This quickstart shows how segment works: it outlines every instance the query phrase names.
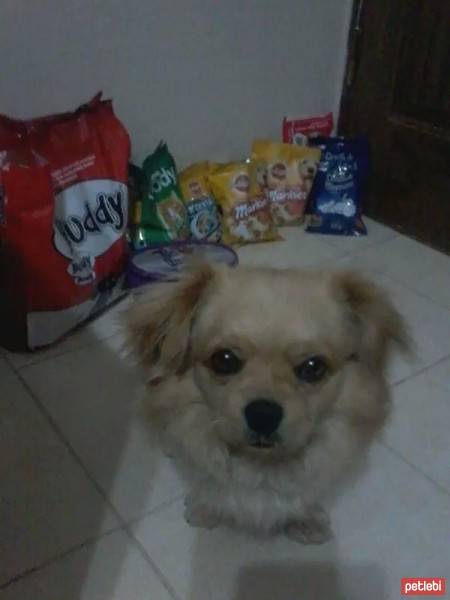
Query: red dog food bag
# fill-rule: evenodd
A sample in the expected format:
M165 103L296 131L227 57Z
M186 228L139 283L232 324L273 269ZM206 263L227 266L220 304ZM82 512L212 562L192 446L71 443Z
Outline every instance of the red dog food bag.
M324 115L315 117L300 119L291 119L284 116L282 130L283 142L302 146L308 144L308 139L320 136L325 137L330 136L333 129L333 116L331 112Z
M130 141L126 130L114 114L111 101L102 101L99 94L92 101L73 112L25 121L0 117L0 332L2 343L11 349L32 349L52 343L83 321L96 314L122 294L122 284L127 255L125 235L128 217L127 171L130 152Z

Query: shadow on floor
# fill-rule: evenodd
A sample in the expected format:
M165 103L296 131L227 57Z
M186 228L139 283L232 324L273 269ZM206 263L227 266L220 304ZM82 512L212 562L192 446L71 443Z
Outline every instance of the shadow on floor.
M31 388L44 411L35 410L34 401L24 395L22 384L14 385L19 397L11 398L9 418L0 423L0 450L4 450L9 462L7 470L0 467L2 473L0 539L1 564L0 569L0 599L42 600L125 600L120 591L127 574L124 563L131 558L135 563L130 572L141 576L143 583L147 566L141 569L142 557L125 533L106 533L124 525L115 509L122 514L127 506L133 517L143 516L152 506L153 496L159 492L152 483L159 478L162 456L150 446L144 427L136 425L136 391L139 379L135 367L127 363L117 348L84 331L82 347L25 368L18 373ZM15 400L28 405L18 412L14 406ZM14 433L4 446L6 427ZM50 430L56 422L57 436L62 433L63 443ZM113 507L108 507L107 498L112 499ZM136 598L142 597L136 588Z
M238 576L234 594L230 600L328 600L382 600L386 598L386 591L383 580L383 576L376 565L361 565L349 567L338 567L334 564L325 562L317 564L312 563L308 564L295 563L278 566L270 563L242 568Z

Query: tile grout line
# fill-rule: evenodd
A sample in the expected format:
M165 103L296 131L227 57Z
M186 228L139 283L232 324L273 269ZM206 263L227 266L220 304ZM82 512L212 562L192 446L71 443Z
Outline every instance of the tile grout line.
M390 280L418 296L431 302L437 307L450 312L450 306L447 305L433 298L427 294L412 287L408 284L395 278L395 276L384 269L372 267L372 269L385 276ZM380 241L367 244L360 248L350 250L337 258L337 260L353 255L357 256L358 252L361 252L367 249L372 249L376 247L390 242L402 236L402 234L397 234L387 239ZM324 241L326 245L338 249L338 247L332 243ZM429 247L424 244L420 244L427 248Z
M23 387L33 400L40 411L69 453L82 470L89 481L94 487L107 506L113 513L119 524L104 534L100 534L97 538L90 539L90 543L96 539L99 539L108 533L120 530L125 531L128 536L141 553L143 553L142 546L138 540L134 537L127 526L127 522L115 507L103 489L90 472L76 452L54 419L28 384L20 372L12 367ZM169 594L177 600L171 586L168 586L166 578L162 577L162 573L149 556L146 550L143 556L146 561L154 571L160 582ZM15 576L14 581L43 567L37 567ZM52 558L45 566L52 563L56 558Z
M168 500L164 501L147 511L130 519L125 522L125 526L133 526L150 517L151 517L181 500L186 496L184 492L177 495Z
M64 434L62 430L53 417L43 404L24 378L20 371L16 371L16 374L22 385L26 391L31 397L40 411L69 453L80 467L85 475L95 488L100 495L106 502L109 508L113 511L115 516L121 524L122 526L126 523L115 507L110 501L103 489L93 476Z
M185 494L180 494L175 497L159 504L143 514L126 521L122 529L127 534L131 541L137 548L144 558L150 565L174 600L182 600L178 595L172 585L158 565L153 559L139 539L133 533L132 528L134 525L158 513L183 498Z
M140 542L134 535L130 527L163 510L173 504L181 500L185 494L180 494L173 498L159 504L148 511L127 521L123 520L125 524L121 523L96 536L90 537L80 543L70 547L39 564L15 575L11 578L1 583L0 584L0 591L8 587L16 582L41 570L49 566L54 563L64 559L85 547L92 545L115 533L121 532L125 533L138 548L141 554L144 554L145 559L159 575L160 570L142 546ZM178 600L177 595L172 591L172 587L169 583L169 592Z
M11 360L7 354L5 354L5 358L13 370L17 373L29 367L41 364L50 360L59 358L68 354L91 347L109 340L113 338L118 333L114 333L107 336L99 338L95 340L89 341L78 346L64 350L55 354L52 354L46 357L36 357L36 359L21 365L15 365Z
M413 463L400 452L383 439L381 437L376 441L383 446L391 452L399 459L415 470L419 474L429 481L430 483L447 496L450 497L450 490L434 479Z
M49 360L58 358L79 350L91 347L97 344L110 340L120 333L120 328L113 333L99 337L94 340L88 341L72 348L62 349L56 353L48 356L39 356L39 350L34 353L35 359L31 359L31 361L21 365L17 365L10 359L9 354L15 353L6 351L2 355L15 372L21 371L21 370L41 363ZM89 326L93 324L105 316L109 310L114 310L131 297L127 294L118 299L108 308L104 310L101 315L96 316L84 326L80 324L77 328L67 334L65 338L51 345L53 349L65 339L73 339L82 331L96 334L94 331L89 330ZM117 313L115 317L116 322L119 316ZM41 350L45 353L45 348ZM123 305L122 310L126 307Z
M423 299L430 301L434 306L443 310L450 312L450 307L442 303L441 303L425 293L418 290L412 287L408 284L395 278L395 276L384 270L380 272L396 284Z
M167 592L172 596L173 600L182 600L178 595L175 590L166 576L149 554L144 545L136 538L131 530L125 525L124 529L130 540L140 552L143 556L146 561L151 567Z
M29 568L15 575L6 581L0 584L0 591L5 589L18 581L27 577L49 566L54 563L64 559L70 555L87 546L92 545L114 533L124 530L122 526L118 526L102 533L95 537L91 537L78 544L72 546L37 565Z
M442 363L450 359L450 353L438 359L434 362L428 365L422 367L416 371L390 384L389 387L392 389L405 382L416 377L421 375Z
M377 438L377 442L392 452L401 460L407 464L412 468L419 473L440 490L450 496L450 490L435 480L416 465L410 461L399 451L392 446L383 438L382 432ZM450 358L450 353L429 365L425 366L417 371L389 385L389 388L392 390L399 385L404 383L419 376L446 361Z
M394 234L394 235L386 239L375 241L370 242L365 244L361 247L356 249L349 250L350 253L356 253L360 251L378 246L391 241L397 238L400 234ZM323 240L327 245L335 249L339 249L338 243L330 242L326 240ZM338 236L341 239L357 239L358 236ZM367 236L359 236L359 237L365 237L367 240ZM328 237L327 235L322 237Z
M450 312L450 308L434 300L434 299L427 295L394 278L394 276L378 267L372 267L373 271L380 275L384 276L397 285L422 299L430 301L436 308ZM393 388L400 384L425 372L450 358L450 354L445 355L429 365L424 366L395 382L391 383L389 387ZM357 255L357 253L353 250L335 259L339 260ZM371 245L372 249L376 245L380 245L386 242L390 241L395 238L391 238L380 243ZM328 261L322 261L316 266L320 267ZM369 246L365 246L364 249L368 247Z
M117 526L95 537L89 538L79 544L75 545L43 562L20 573L14 576L8 580L0 584L0 591L4 590L21 580L26 578L52 565L65 559L71 555L84 548L95 544L113 534L119 532L124 533L143 556L144 560L150 565L160 581L172 597L176 600L181 600L175 592L165 576L151 558L143 546L133 535L126 526Z

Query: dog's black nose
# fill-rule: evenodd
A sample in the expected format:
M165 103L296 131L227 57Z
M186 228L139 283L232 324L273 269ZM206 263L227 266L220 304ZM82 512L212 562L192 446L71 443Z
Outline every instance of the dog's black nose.
M250 402L246 407L244 411L245 418L249 429L258 434L267 437L274 433L277 429L283 417L283 410L281 406L275 402L263 399L257 399Z

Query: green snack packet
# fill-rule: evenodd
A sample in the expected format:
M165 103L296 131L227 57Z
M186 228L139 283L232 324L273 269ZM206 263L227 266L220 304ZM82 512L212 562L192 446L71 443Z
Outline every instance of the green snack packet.
M161 240L160 232L151 227L133 226L129 228L128 236L127 238L133 250L135 251L139 250L164 243Z
M165 143L160 142L154 153L147 157L143 163L142 202L139 227L140 247L167 242L186 239L189 233L186 211L181 195L177 174L175 162Z

